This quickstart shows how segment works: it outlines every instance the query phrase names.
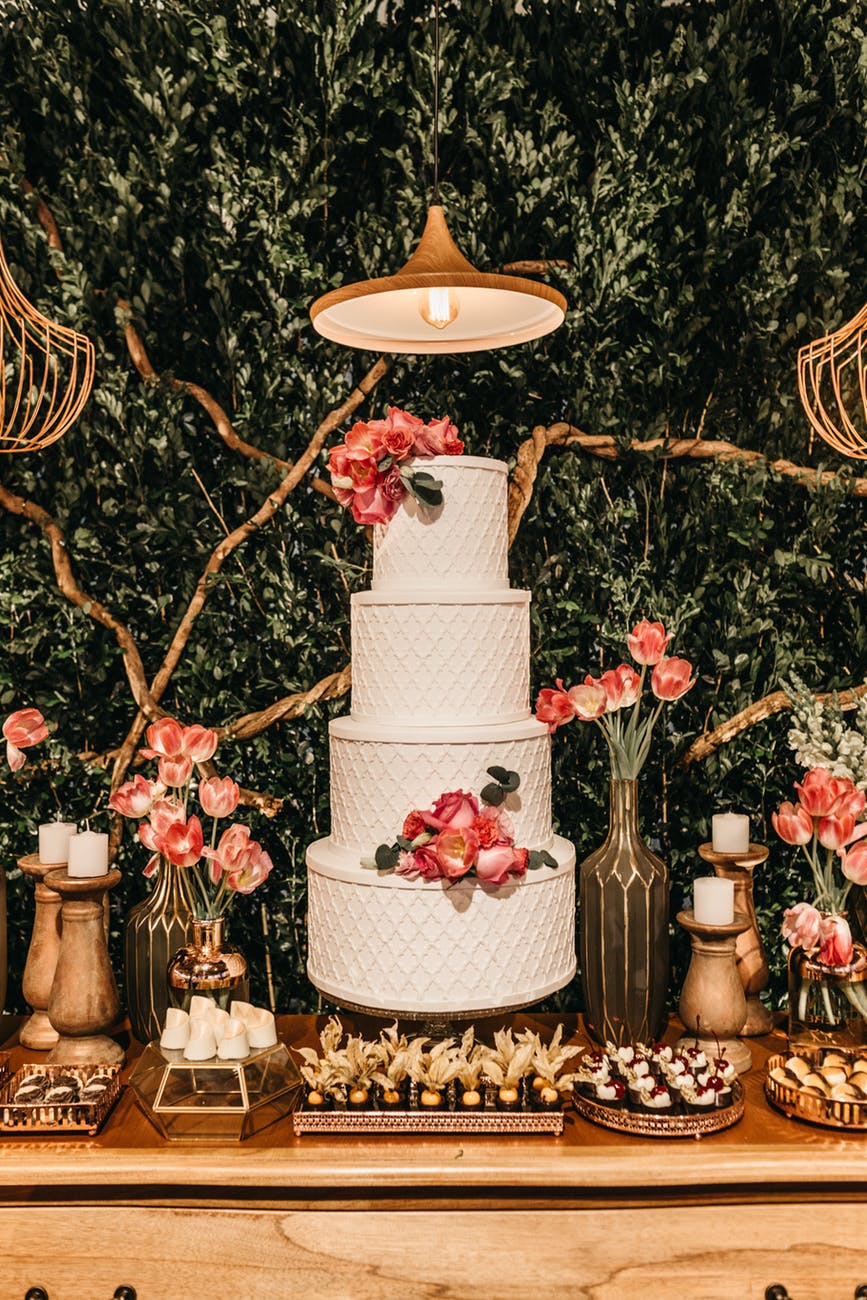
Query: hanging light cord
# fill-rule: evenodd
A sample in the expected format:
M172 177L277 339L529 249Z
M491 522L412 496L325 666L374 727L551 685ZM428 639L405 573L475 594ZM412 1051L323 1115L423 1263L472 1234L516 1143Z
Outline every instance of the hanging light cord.
M440 204L439 183L439 73L440 51L439 18L439 0L435 0L435 55L434 78L434 180L431 204Z

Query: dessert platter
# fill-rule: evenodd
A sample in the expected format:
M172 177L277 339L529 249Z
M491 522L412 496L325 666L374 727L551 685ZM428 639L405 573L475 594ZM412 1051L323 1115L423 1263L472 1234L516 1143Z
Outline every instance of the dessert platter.
M867 1130L867 1054L820 1047L813 1051L774 1055L768 1060L765 1093L770 1104L789 1117L816 1125L862 1131Z
M732 1065L722 1053L709 1058L699 1045L679 1051L663 1043L616 1045L609 1043L605 1049L585 1051L578 1061L575 1072L574 1107L584 1117L601 1126L634 1135L653 1137L697 1137L731 1127L744 1113L744 1090Z
M100 1128L122 1092L119 1065L85 1066L30 1064L22 1067L0 1089L0 1133L21 1135L36 1134L95 1134Z
M325 996L345 1008L410 1018L465 1018L515 1009L538 1001L568 983L575 974L575 853L572 844L552 832L550 739L547 727L532 717L529 705L529 593L509 588L507 549L507 465L487 458L445 455L423 461L442 483L442 504L427 507L408 494L388 523L375 525L372 588L352 596L352 702L350 715L330 723L331 834L308 848L308 977ZM496 824L506 826L524 867L496 880L475 875L439 879L403 870L380 871L377 850L404 825L394 852L416 847L410 829L415 819L444 812L456 826L462 813L486 816L473 793L488 788L491 771L509 777Z

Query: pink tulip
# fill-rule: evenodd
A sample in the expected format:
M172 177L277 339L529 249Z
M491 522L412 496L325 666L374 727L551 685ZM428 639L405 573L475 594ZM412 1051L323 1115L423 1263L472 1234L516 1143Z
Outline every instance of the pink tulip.
M651 689L657 698L664 701L673 701L679 698L692 688L696 681L695 677L690 678L693 666L686 660L678 657L662 658L656 663L651 676Z
M800 801L810 815L817 818L844 813L848 813L855 817L863 810L864 804L863 792L858 791L850 779L833 777L828 770L821 768L813 768L807 773L802 783L795 783L795 787L799 794Z
M444 875L449 878L456 879L466 874L474 864L479 851L478 835L468 826L460 828L452 828L442 831L435 842L437 856Z
M560 726L572 720L575 715L569 695L563 687L562 679L557 678L556 683L556 689L548 688L541 688L536 703L535 715L538 720L546 724L552 734Z
M250 841L249 850L245 861L228 874L226 881L228 888L241 894L250 894L267 879L274 866L270 857L258 842Z
M628 649L634 660L640 664L655 665L662 658L671 635L666 633L662 623L649 621L644 619L637 624L627 638Z
M850 927L844 917L837 915L831 916L823 916L821 920L819 958L820 962L832 966L846 966L852 961L853 943Z
M790 909L786 909L782 926L782 936L793 947L799 947L809 952L817 948L820 940L821 924L822 920L821 913L813 906L804 902L800 902Z
M845 877L859 885L867 885L867 840L862 838L846 850L839 852L842 872Z
M159 842L173 823L184 821L185 814L182 805L172 799L158 798L154 803L150 811L150 819L139 826L138 833L140 841L152 852L161 852Z
M193 763L191 758L183 753L172 757L160 757L158 765L158 778L165 786L177 789L184 786L191 779Z
M810 842L813 836L813 820L800 803L794 805L787 801L782 804L777 812L771 815L772 824L777 834L787 843L795 845L804 845Z
M180 755L183 751L183 740L184 728L174 718L164 717L149 726L146 733L149 749L141 750L145 757L174 757Z
M251 839L249 828L242 824L236 823L223 832L216 850L204 849L204 856L211 860L211 876L216 884L224 876L227 888L240 893L250 893L267 878L273 866L270 858L259 843Z
M824 847L835 851L848 844L853 833L855 824L852 816L848 814L837 816L833 814L819 819L817 827L817 835L819 842Z
M237 808L240 794L239 786L229 777L221 778L213 777L200 782L198 789L199 800L206 815L216 818L223 818L229 815Z
M582 685L572 687L567 693L575 716L584 721L591 721L597 719L606 711L606 692L602 686L591 679L590 683L586 682Z
M472 825L474 819L479 813L478 801L473 794L461 790L442 794L435 802L431 810L422 814L427 825L436 829L458 830Z
M34 708L25 708L9 714L2 727L2 735L7 740L6 755L10 769L14 772L20 770L26 761L26 755L21 751L46 739L49 733L43 716L40 711Z
M207 762L212 757L218 746L219 740L216 731L197 724L183 728L183 737L182 752L189 757L197 764Z
M619 703L618 707L622 709L632 707L637 700L640 692L641 677L630 665L622 664L613 670L614 676L618 679L620 690ZM603 680L608 677L608 673L603 673Z
M513 845L504 843L499 843L488 849L479 849L475 866L478 877L492 884L498 885L506 882L513 866L515 855Z
M126 817L142 818L148 814L155 801L165 793L165 786L157 782L152 782L141 775L136 775L133 780L122 785L109 800L109 807Z
M158 848L162 855L175 865L181 867L189 867L195 865L203 855L203 829L197 816L191 816L188 821L177 821L172 823L158 841Z

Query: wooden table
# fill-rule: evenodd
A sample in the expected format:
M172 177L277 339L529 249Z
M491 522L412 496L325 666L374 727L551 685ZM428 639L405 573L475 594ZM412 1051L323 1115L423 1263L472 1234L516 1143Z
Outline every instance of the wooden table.
M622 1300L635 1294L642 1300L739 1300L763 1296L769 1282L783 1283L794 1300L849 1300L867 1275L867 1137L788 1122L768 1107L762 1093L763 1062L786 1043L781 1033L753 1041L755 1070L744 1078L748 1108L739 1126L700 1141L636 1139L599 1129L570 1113L564 1137L295 1137L288 1120L239 1145L165 1144L126 1090L101 1135L92 1140L0 1137L0 1299L17 1300L38 1283L52 1300L108 1300L120 1284L135 1288L139 1300L171 1300L200 1295L251 1300L492 1300ZM291 1044L315 1041L312 1016L281 1018L281 1034ZM523 1015L514 1019L549 1033L558 1018ZM346 1018L367 1034L377 1022ZM13 1065L26 1055L15 1047ZM575 1032L575 1016L562 1019Z

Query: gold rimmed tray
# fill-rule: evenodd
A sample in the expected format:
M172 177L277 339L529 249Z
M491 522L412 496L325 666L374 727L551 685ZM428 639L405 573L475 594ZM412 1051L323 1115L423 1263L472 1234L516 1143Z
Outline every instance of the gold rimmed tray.
M0 1089L0 1134L9 1135L51 1134L56 1135L85 1133L92 1136L98 1132L121 1094L120 1065L92 1066L76 1066L40 1064L23 1066ZM16 1089L25 1077L36 1074L52 1078L62 1075L71 1075L83 1082L96 1073L110 1076L111 1081L100 1096L92 1101L77 1101L61 1103L29 1102L17 1102L12 1099Z
M788 1117L814 1125L857 1131L867 1132L867 1101L837 1100L805 1094L795 1085L782 1084L770 1077L770 1073L773 1069L784 1066L791 1055L799 1055L808 1060L820 1059L821 1052L796 1052L789 1054L779 1054L769 1057L764 1087L766 1098L772 1106ZM853 1053L842 1052L845 1057Z
M656 1138L697 1138L729 1128L742 1118L745 1106L744 1088L738 1079L732 1082L732 1101L730 1105L704 1114L680 1114L664 1116L630 1111L625 1108L607 1107L576 1093L573 1099L574 1107L583 1117L600 1126L632 1135Z
M476 1134L521 1134L528 1133L561 1135L564 1127L563 1109L549 1112L531 1111L508 1112L491 1109L475 1113L460 1111L438 1111L427 1113L418 1110L384 1111L311 1110L302 1108L293 1113L294 1134L315 1133L433 1133Z

